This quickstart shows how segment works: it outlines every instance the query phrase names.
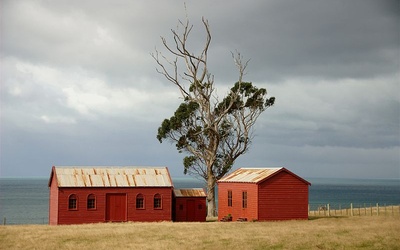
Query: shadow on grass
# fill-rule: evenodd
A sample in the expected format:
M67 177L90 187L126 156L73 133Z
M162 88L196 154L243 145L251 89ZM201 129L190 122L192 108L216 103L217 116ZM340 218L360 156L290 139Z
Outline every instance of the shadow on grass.
M218 217L207 217L206 220L206 222L217 222L218 221Z
M309 216L308 219L309 220L327 219L337 219L348 218L348 216Z

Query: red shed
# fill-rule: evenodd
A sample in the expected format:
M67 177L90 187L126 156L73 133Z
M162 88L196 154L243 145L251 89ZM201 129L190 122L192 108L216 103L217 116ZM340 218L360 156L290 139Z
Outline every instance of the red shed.
M231 215L232 220L260 220L258 221L274 220L308 219L308 190L310 183L285 168L241 168L235 171L218 181L218 208L219 220L223 220L226 216Z
M202 222L206 222L206 194L202 188L193 188L191 189L174 189L174 221L180 222L184 221L188 221L195 222L193 221Z
M53 167L48 185L50 189L49 216L49 224L53 225L62 224L72 224L106 222L139 221L172 221L172 192L173 186L168 169L165 167L154 167L150 168L136 167L112 167L108 168L96 167Z

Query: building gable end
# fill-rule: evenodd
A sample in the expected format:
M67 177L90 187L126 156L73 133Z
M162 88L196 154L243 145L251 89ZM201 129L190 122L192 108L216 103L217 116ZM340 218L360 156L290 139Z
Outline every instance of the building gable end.
M257 182L256 184L261 184L261 183L266 181L283 172L285 172L290 175L303 182L308 185L311 185L311 183L302 178L290 171L283 167L277 171L273 173L267 177Z

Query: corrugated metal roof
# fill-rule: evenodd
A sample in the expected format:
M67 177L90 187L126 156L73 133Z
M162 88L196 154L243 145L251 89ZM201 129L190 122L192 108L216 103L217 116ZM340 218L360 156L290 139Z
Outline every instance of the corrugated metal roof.
M240 182L253 183L257 183L267 178L277 172L283 169L282 167L278 168L242 168L238 169L230 174L220 179L219 182Z
M176 197L206 197L206 194L202 188L192 188L190 189L174 189L174 193Z
M59 187L172 187L173 184L167 167L66 167L54 167L53 170L56 176Z

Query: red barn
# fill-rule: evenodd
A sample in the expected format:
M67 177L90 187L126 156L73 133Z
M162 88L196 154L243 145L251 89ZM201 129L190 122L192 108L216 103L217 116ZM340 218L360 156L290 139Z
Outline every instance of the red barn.
M202 222L206 222L206 194L202 188L193 188L191 189L174 189L174 220L179 222L186 221L195 222L193 221Z
M141 221L172 221L172 196L173 184L168 169L164 167L145 168L139 167L124 167L108 168L92 167L88 168L74 167L53 167L48 185L50 189L49 216L49 224L53 225L62 224L72 224L106 222Z
M233 220L256 220L260 221L275 220L308 219L308 190L310 183L286 169L287 168L240 168L218 181L218 208L219 220L225 220L229 214Z

